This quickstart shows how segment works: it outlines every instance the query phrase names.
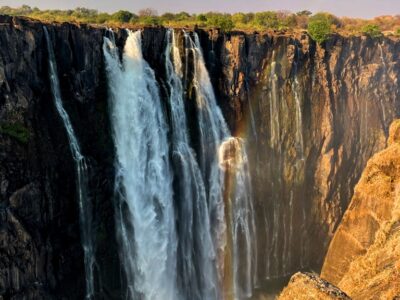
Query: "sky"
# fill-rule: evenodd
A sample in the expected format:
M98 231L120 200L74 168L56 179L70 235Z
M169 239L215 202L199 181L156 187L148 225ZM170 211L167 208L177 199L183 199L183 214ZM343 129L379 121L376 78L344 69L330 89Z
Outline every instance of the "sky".
M41 9L71 9L77 7L84 7L96 9L100 11L113 12L122 9L134 12L147 7L156 9L158 13L186 11L190 13L195 13L211 11L230 12L228 13L241 12L254 12L266 10L288 10L295 12L306 9L314 12L323 11L327 11L339 16L343 16L369 18L382 15L395 15L400 14L400 0L168 0L64 0L0 0L0 6L7 5L13 7L20 6L24 4L38 7Z

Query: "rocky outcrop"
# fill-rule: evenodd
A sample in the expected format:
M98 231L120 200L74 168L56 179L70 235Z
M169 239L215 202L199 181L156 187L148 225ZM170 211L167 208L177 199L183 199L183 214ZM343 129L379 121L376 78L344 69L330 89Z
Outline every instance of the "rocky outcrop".
M390 134L387 148L372 157L369 161L355 190L354 196L330 245L324 264L321 276L338 286L345 291L354 299L395 299L396 296L400 296L400 200L399 196L400 186L400 120L396 120L390 127Z
M282 292L279 296L277 300L309 300L313 299L318 300L350 300L350 298L342 291L336 287L324 280L313 274L307 273L297 273L292 276L288 285Z
M239 32L225 33L198 30L200 39L218 100L231 130L237 136L247 137L250 146L248 150L256 202L259 263L259 278L279 277L301 269L319 269L328 244L352 195L353 188L370 156L385 146L388 125L399 112L399 41L387 38L377 39L335 36L323 46L318 46L305 34L258 33L248 34ZM0 16L0 221L0 279L0 295L6 298L82 298L84 288L82 252L80 241L74 167L65 131L53 105L48 76L48 57L44 39L42 23L26 19ZM114 153L108 117L107 92L102 51L102 38L106 32L104 28L70 24L47 24L54 46L64 104L81 145L83 154L89 158L91 199L93 199L97 265L96 272L97 298L119 299L124 281L120 276L117 244L115 240L113 208ZM142 33L142 44L144 56L154 70L163 96L165 83L164 60L165 28L145 28ZM124 30L115 29L117 44L122 49L126 36ZM188 118L190 122L191 106L188 102ZM197 141L192 131L191 139Z

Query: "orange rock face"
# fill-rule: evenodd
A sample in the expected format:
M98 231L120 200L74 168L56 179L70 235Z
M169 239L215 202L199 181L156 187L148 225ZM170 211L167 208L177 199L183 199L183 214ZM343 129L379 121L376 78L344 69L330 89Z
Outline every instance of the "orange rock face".
M322 270L321 277L333 283L350 295L354 299L393 299L400 294L400 161L400 120L395 120L391 126L388 142L388 147L371 158L366 167L359 182L355 188L355 192L349 207L345 214L341 223L337 230L331 243Z
M315 275L307 273L296 273L291 279L288 286L285 288L277 300L308 300L312 299L319 300L350 300L350 298L343 292L336 287L329 283L319 278Z

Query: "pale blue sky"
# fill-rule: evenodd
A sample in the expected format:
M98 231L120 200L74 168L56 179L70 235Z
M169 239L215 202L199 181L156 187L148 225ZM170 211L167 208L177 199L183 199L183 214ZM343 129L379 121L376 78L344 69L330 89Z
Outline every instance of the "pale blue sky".
M122 9L133 11L148 7L154 8L160 13L168 11L174 12L185 11L193 13L212 11L231 12L241 12L284 9L296 12L300 10L307 9L314 12L319 11L328 11L340 16L346 16L370 18L376 16L388 14L395 15L400 13L400 0L169 0L82 0L0 0L0 6L7 5L14 7L24 4L41 8L57 8L61 9L74 8L80 6L97 9L101 11L113 12Z

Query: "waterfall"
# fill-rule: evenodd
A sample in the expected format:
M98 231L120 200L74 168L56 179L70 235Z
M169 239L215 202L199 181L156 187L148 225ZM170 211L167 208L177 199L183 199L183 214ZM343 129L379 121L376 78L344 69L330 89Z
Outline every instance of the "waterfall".
M297 160L300 162L304 161L304 148L303 127L302 112L301 101L299 92L300 86L298 79L298 66L300 55L300 50L298 46L296 46L297 51L296 52L296 59L294 63L294 79L292 82L292 87L294 94L296 113L296 135L295 133L296 140L296 144L297 154L299 159Z
M194 33L194 42L189 35L185 32L185 42L187 49L193 54L193 85L196 92L196 102L200 144L200 153L199 162L202 175L205 181L206 191L214 246L217 253L222 253L226 243L225 233L226 229L223 198L224 174L223 170L219 166L218 157L217 155L219 146L230 136L229 132L221 111L217 105L216 100L209 76L205 64L198 36Z
M385 81L387 76L387 67L386 62L384 56L382 45L379 42L378 45L380 52L380 59L382 63L383 73L383 81ZM378 99L379 97L380 99L380 104L382 112L382 120L383 126L385 129L387 125L386 122L386 117L385 106L383 102L384 100L385 99L378 96L380 95L376 95Z
M301 88L298 78L298 71L300 55L301 51L298 45L296 43L296 51L295 58L293 63L294 67L293 73L292 88L294 96L295 104L295 112L296 120L295 127L296 149L297 156L296 159L296 183L301 184L304 179L305 160L304 151L303 124L302 110L300 94ZM301 267L304 267L303 262L303 257L306 257L307 253L307 248L306 237L308 236L307 229L307 220L306 216L305 205L301 205L302 209L301 215L302 219L301 232L300 248L301 252ZM292 247L293 229L293 189L290 192L290 199L289 203L290 213L290 222L289 243ZM289 263L291 260L291 255L292 249L289 249L288 256Z
M280 153L281 146L280 141L280 128L279 113L280 113L278 100L279 98L277 86L278 82L278 77L276 74L276 63L274 60L271 64L270 83L271 87L270 92L270 126L271 134L270 132L271 138L270 142L272 148L277 150Z
M163 107L154 73L142 56L140 31L133 32L129 30L121 63L113 34L109 38L105 37L103 47L110 94L111 120L116 151L116 195L115 204L116 224L122 264L126 275L128 299L171 299L218 300L227 296L239 299L250 297L256 281L257 267L256 233L249 166L244 141L231 136L218 105L205 64L198 36L184 33L185 44L183 64L174 30L166 30L165 66L166 109ZM196 152L191 144L185 106L188 85L193 87L199 143ZM228 284L229 295L225 295L226 290L226 268L232 268L233 275ZM228 250L232 252L232 257L226 255ZM164 114L168 111L168 124Z
M231 137L221 111L218 106L205 63L200 44L198 35L194 32L194 40L185 32L185 44L188 50L193 56L193 83L196 93L196 101L201 149L200 164L203 176L209 182L206 182L210 215L213 232L214 245L217 253L222 253L228 239L233 244L227 246L232 248L232 268L233 276L232 280L233 292L235 299L241 299L251 296L253 288L256 282L257 262L255 224L251 184L247 155L244 142L240 139ZM224 190L224 182L226 182L226 175L231 182L228 186L229 191ZM228 204L228 210L224 204L224 195L229 197L225 200ZM231 230L226 233L226 227ZM218 151L218 157L214 154Z
M173 204L172 173L167 135L167 126L154 73L143 58L141 47L141 31L129 31L124 50L122 64L120 63L117 49L112 39L104 38L103 50L105 57L110 93L111 119L117 159L116 190L118 197L116 205L116 225L121 246L121 259L127 280L127 299L179 299L176 283L176 264L177 238L175 228L175 216Z
M276 169L278 182L281 182L281 176L282 172L281 167L281 151L280 126L280 116L278 82L278 77L276 73L276 62L272 61L271 65L270 78L269 83L271 87L269 93L270 99L269 103L270 113L270 145L275 153L275 164L278 164ZM272 253L275 263L276 274L279 274L279 259L278 255L279 249L279 238L280 227L281 205L280 201L275 201L273 207L273 227L271 250L271 254L267 255L270 257ZM267 277L271 277L273 273L272 273L271 269ZM272 53L272 58L275 59L275 52ZM282 259L285 254L282 250ZM270 261L268 264L271 267Z
M167 30L167 45L165 53L166 61L166 72L167 84L170 92L169 103L171 114L173 164L175 170L178 174L177 178L178 184L177 193L177 219L179 240L178 245L178 270L179 274L178 281L184 299L219 299L215 259L215 251L212 240L205 185L194 153L189 144L188 130L183 97L182 74L182 63L175 35L173 30Z
M49 73L52 92L56 109L62 120L67 133L67 135L72 156L75 162L76 176L76 181L79 205L79 211L81 234L81 241L84 253L85 276L86 282L86 299L93 299L94 295L94 270L95 260L94 245L92 229L92 205L88 193L88 170L86 160L82 153L70 119L66 111L63 106L54 52L50 36L46 27L43 27L46 40L49 58Z
M257 271L257 252L256 233L252 195L248 159L245 149L245 145L243 139L231 137L224 141L219 150L219 159L221 167L228 172L233 181L233 187L228 200L230 210L228 214L231 231L233 254L233 280L234 294L237 299L241 299L252 295L252 290L257 281L256 277Z

